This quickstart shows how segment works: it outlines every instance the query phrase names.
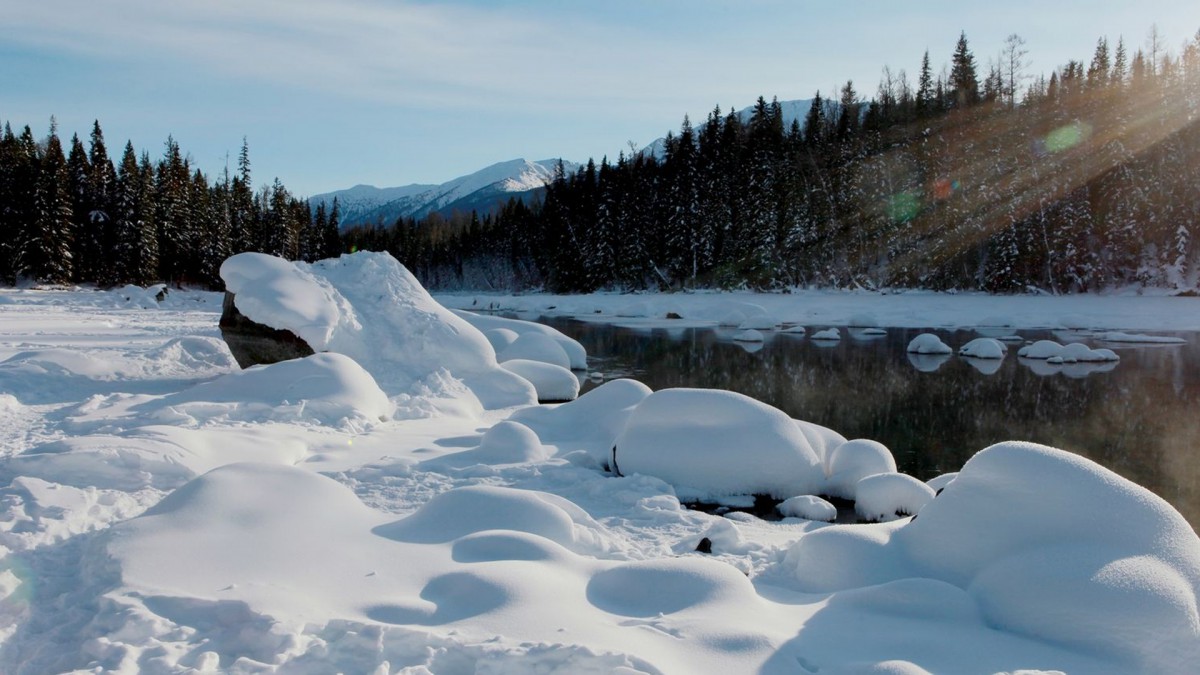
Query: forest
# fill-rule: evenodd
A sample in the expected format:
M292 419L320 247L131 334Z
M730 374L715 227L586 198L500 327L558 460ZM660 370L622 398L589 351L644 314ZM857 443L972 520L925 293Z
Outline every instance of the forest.
M292 259L314 260L339 255L342 250L337 202L327 214L323 206L313 212L306 201L293 196L278 179L256 191L253 187L248 147L244 140L234 176L227 169L215 182L195 168L171 137L166 141L164 154L155 162L145 150L139 155L128 141L116 166L109 156L99 121L95 122L87 149L76 134L65 153L53 119L47 136L39 141L27 125L18 136L6 122L0 141L0 283L28 282L46 284L147 285L158 282L220 288L219 266L230 254L257 250Z
M716 288L786 289L799 287L973 289L995 292L1073 293L1133 285L1187 290L1195 285L1200 194L1200 32L1177 52L1167 49L1155 27L1141 49L1100 38L1090 59L1070 61L1046 76L1030 76L1025 40L1011 34L1000 53L981 66L963 33L954 45L950 65L935 73L926 51L915 84L904 71L885 70L874 97L864 101L850 81L834 96L817 95L804 119L785 124L778 102L759 99L748 119L716 108L697 126L685 117L678 133L669 134L661 158L642 151L590 162L573 174L559 170L542 200L529 206L515 200L492 212L434 216L351 230L344 237L349 248L389 250L434 289L541 289L562 291Z
M760 97L748 116L715 108L697 125L685 116L680 129L667 136L662 154L636 150L568 172L560 168L540 199L511 201L487 212L440 214L340 232L337 202L328 211L290 193L278 179L255 190L245 140L235 167L212 179L197 168L170 137L157 160L128 144L114 165L97 120L87 146L73 135L65 152L53 120L44 139L5 123L0 140L0 283L185 284L220 288L219 265L230 254L254 250L308 262L358 249L389 250L431 288L573 292L731 288L778 290L804 287L970 289L1004 293L1075 293L1134 285L1194 292L1200 265L1200 46L1200 32L1173 52L1152 27L1144 46L1131 52L1123 40L1098 39L1090 59L1069 61L1048 75L1031 76L1026 42L1014 33L985 67L978 62L964 33L957 37L949 64L935 72L926 50L914 84L905 71L886 68L874 95L864 100L850 80L834 95L816 94L804 119L785 120L778 102Z

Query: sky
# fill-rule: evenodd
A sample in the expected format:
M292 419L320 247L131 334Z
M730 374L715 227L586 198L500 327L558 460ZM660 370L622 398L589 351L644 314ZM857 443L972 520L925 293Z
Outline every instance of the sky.
M98 118L114 160L127 140L159 157L170 134L200 169L214 176L235 163L244 136L249 145L254 181L262 185L278 177L296 195L311 195L361 184L384 186L443 182L513 158L587 160L646 145L680 124L685 113L701 121L714 106L744 108L761 96L790 100L832 93L850 78L864 98L875 92L884 65L915 78L926 48L936 71L948 62L960 31L964 31L982 72L1012 32L1026 39L1030 74L1047 74L1070 59L1089 60L1099 37L1124 38L1131 52L1143 45L1153 24L1173 51L1200 30L1200 3L1195 0L949 2L750 0L607 0L596 2L512 0L432 2L397 0L0 0L0 118L44 136L54 115L65 141L73 132L85 139Z

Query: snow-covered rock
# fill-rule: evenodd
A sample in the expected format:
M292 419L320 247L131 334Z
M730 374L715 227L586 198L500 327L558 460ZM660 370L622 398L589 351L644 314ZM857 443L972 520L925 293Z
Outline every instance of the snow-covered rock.
M825 490L828 495L852 500L857 498L857 487L861 479L871 475L885 473L895 473L897 468L894 458L889 449L881 443L867 439L855 439L846 442L835 448L829 458L826 469L827 477Z
M536 390L538 403L559 403L576 400L581 385L574 373L565 367L538 361L523 359L511 359L501 363L502 368L518 375L532 384Z
M1007 347L1001 342L992 338L977 338L970 341L960 348L958 352L960 356L982 359L1003 359L1007 351Z
M678 492L696 497L741 494L767 494L782 498L815 493L823 481L823 471L819 459L794 421L778 410L748 397L729 391L680 388L664 390L651 394L635 408L613 451L615 468L625 475L640 473L658 477L675 486Z
M948 472L935 477L927 481L926 484L927 485L936 492L944 488L957 477L958 472Z
M517 332L507 328L491 328L493 329L484 330L483 333L498 355L515 342L519 336Z
M841 340L841 335L840 330L836 327L832 327L815 332L810 337L810 339L818 341L837 341Z
M890 521L905 515L917 515L926 504L934 498L935 491L926 484L908 475L893 472L874 474L861 479L856 486L855 511L862 518L874 521Z
M784 517L794 517L815 521L832 522L837 518L837 510L834 505L819 497L810 495L792 497L778 504L776 508Z
M1114 362L1119 360L1119 356L1111 350L1103 348L1099 349L1092 349L1082 343L1072 343L1065 345L1049 340L1040 340L1032 344L1022 348L1018 352L1018 356L1029 359L1043 359L1050 363L1058 364L1071 363L1091 363Z
M587 356L586 351L580 343L550 326L533 322L475 313L463 310L452 310L455 314L480 330L503 329L511 330L519 335L533 332L548 336L558 343L568 356L570 361L569 368L573 370L587 370Z
M332 351L349 356L370 372L382 389L390 395L405 394L443 370L465 383L486 409L531 404L537 397L528 382L499 367L492 346L481 332L434 301L410 272L387 253L360 252L314 263L290 262L260 253L242 253L227 259L220 270L240 312L257 323L295 333L315 351Z
M908 353L935 355L940 354L952 354L952 349L941 340L937 335L929 333L922 333L913 338L910 342L907 348Z
M572 362L566 352L558 342L545 334L534 332L528 332L517 337L515 341L502 351L497 353L497 358L501 363L519 359L540 362L557 366L569 370Z

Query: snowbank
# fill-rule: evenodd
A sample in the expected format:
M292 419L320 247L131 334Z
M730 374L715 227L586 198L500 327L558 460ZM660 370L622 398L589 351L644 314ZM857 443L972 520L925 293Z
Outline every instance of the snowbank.
M227 259L220 271L239 311L251 320L276 329L293 331L316 351L332 351L351 357L370 373L388 395L405 394L443 368L466 384L486 409L533 403L536 394L527 382L499 367L492 346L480 331L434 301L414 277L388 253L359 252L309 265L256 253L242 253Z
M673 484L679 493L701 497L741 494L767 494L783 498L804 494L813 494L822 482L823 472L819 459L794 421L778 410L741 394L725 391L680 388L664 390L651 394L635 408L613 451L613 466L626 475L640 473L655 476Z

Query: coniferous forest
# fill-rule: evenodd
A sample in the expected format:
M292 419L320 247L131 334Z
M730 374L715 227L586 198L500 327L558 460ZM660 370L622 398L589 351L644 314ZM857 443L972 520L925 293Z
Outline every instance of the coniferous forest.
M748 117L716 108L698 125L685 117L679 131L668 135L661 155L643 151L588 163L574 174L559 170L541 198L529 204L515 198L493 212L429 216L339 233L336 201L329 212L291 194L280 181L254 190L245 142L232 176L227 168L215 182L195 167L171 138L157 160L128 143L114 164L97 121L87 145L74 136L65 150L52 120L48 136L38 139L27 125L18 135L6 123L0 141L0 282L115 284L161 282L221 287L217 269L227 255L258 250L292 259L315 260L351 249L389 250L431 288L583 291L698 288L889 287L1064 293L1136 285L1181 289L1194 286L1200 263L1200 86L1200 32L1176 51L1167 48L1153 27L1143 49L1099 39L1089 59L1068 62L1047 76L1031 76L1024 40L1011 34L1000 52L983 65L960 34L948 65L935 72L926 51L915 79L888 68L869 100L849 81L833 96L817 93L804 119L785 122L779 103L760 98Z
M38 140L27 125L18 136L7 122L0 140L0 282L11 283L19 279L48 284L93 283L104 286L163 282L220 288L219 266L230 254L246 251L261 251L293 259L315 260L339 254L343 248L338 233L338 204L327 214L323 206L312 212L306 200L293 197L278 179L257 191L253 188L248 148L243 141L235 176L227 171L213 182L184 156L175 140L168 138L163 155L154 161L146 151L139 156L130 142L126 144L116 165L110 158L99 122L94 123L87 149L76 135L65 151L52 120L48 136Z
M948 66L935 73L927 51L915 80L886 68L875 95L866 101L849 81L833 96L817 95L805 119L785 124L779 104L760 98L748 119L715 108L699 125L685 118L677 134L668 135L661 158L642 151L594 162L569 175L560 170L539 204L527 205L515 200L495 212L399 221L387 227L357 228L346 234L347 246L390 251L433 288L540 288L560 292L681 288L898 287L1061 293L1089 291L1132 284L1184 289L1196 281L1200 208L1200 32L1177 52L1166 48L1153 27L1142 50L1100 38L1090 59L1069 62L1045 77L1028 74L1025 40L1012 34L1000 53L983 65L960 34Z

